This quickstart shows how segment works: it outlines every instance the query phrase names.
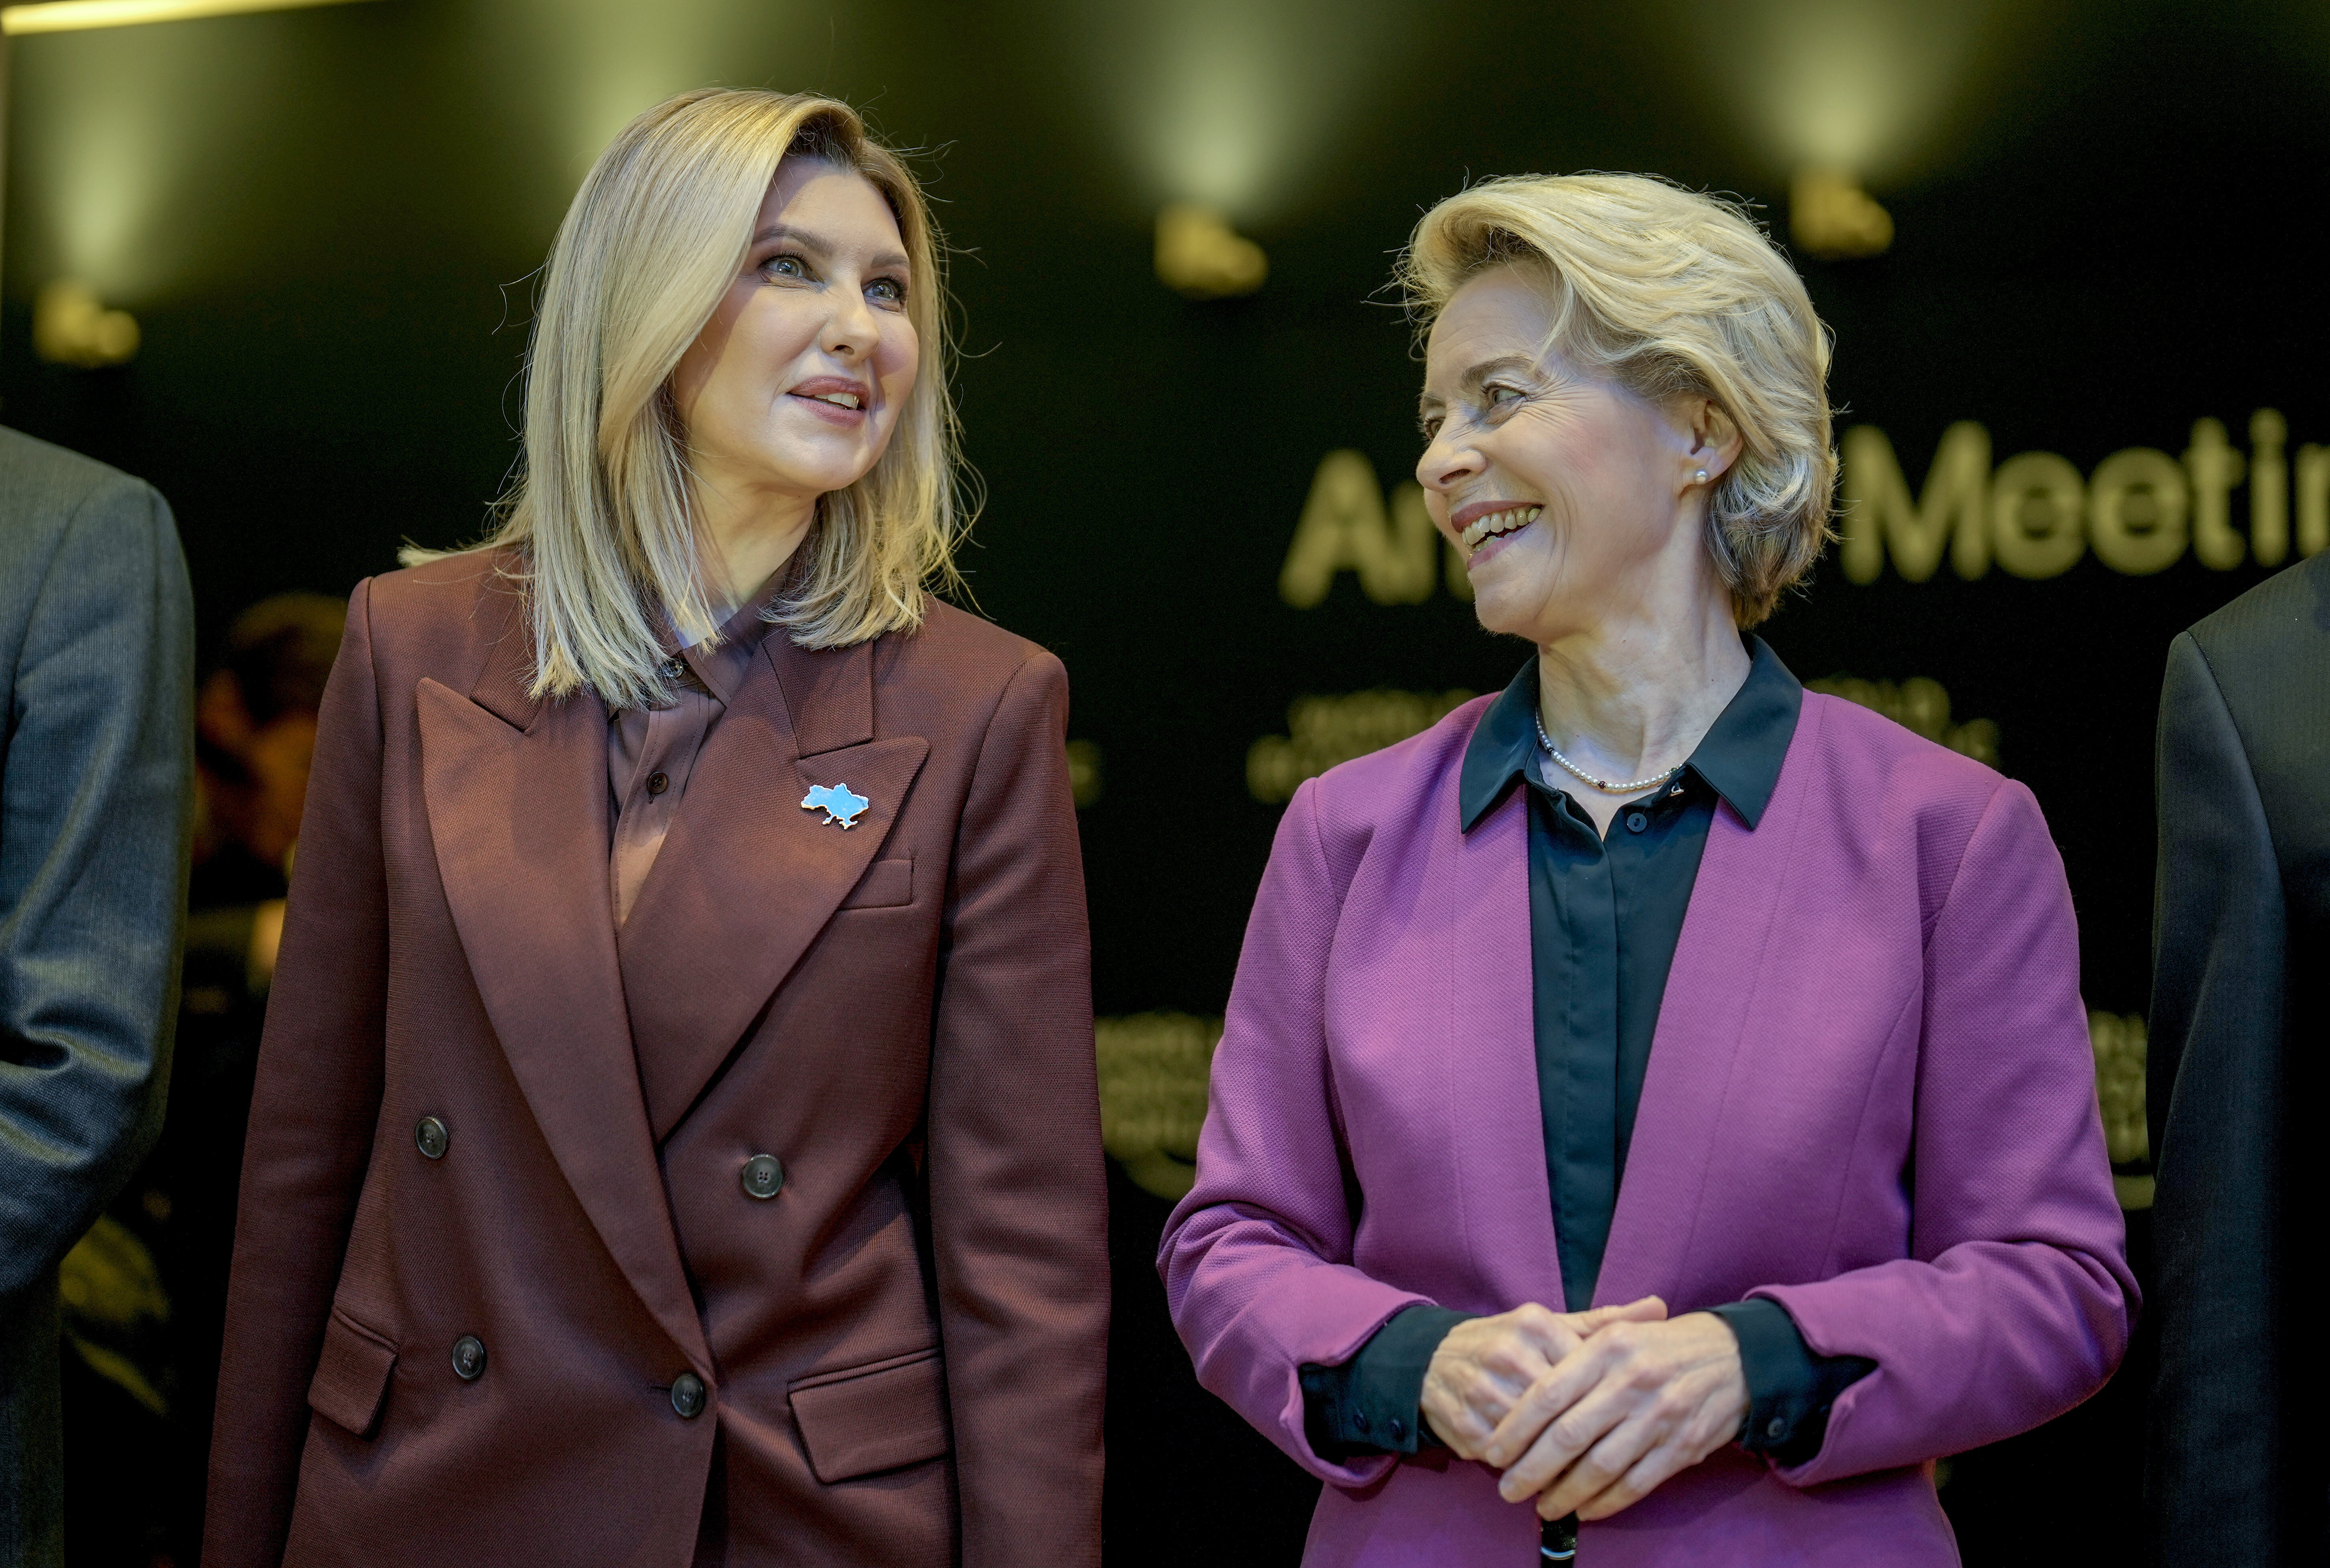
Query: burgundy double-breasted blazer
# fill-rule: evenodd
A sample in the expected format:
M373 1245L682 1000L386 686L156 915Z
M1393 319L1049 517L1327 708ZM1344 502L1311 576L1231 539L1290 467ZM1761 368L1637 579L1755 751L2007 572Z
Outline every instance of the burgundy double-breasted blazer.
M1107 1279L1082 874L1064 752L1066 674L1050 654L936 603L920 631L813 653L772 630L696 761L670 833L619 937L610 910L606 711L596 699L529 700L530 637L496 558L473 553L361 584L327 694L251 1122L211 1479L207 1564L594 1563L687 1568L706 1507L725 1510L726 1564L1096 1564ZM848 829L800 804L810 786L845 784L868 804ZM784 1171L773 1198L747 1190L746 1162L767 1153Z

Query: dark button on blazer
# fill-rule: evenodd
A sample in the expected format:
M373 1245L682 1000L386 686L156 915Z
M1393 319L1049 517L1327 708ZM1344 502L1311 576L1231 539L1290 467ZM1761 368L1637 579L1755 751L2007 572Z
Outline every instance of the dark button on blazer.
M958 610L934 604L921 631L821 653L772 634L704 750L681 810L619 939L609 909L605 709L592 697L539 704L526 697L527 628L492 558L473 554L360 585L328 694L251 1119L213 1468L207 1563L690 1563L705 1497L725 1498L727 1563L1096 1563L1107 1274L1081 871L1065 759L1066 677L1052 656ZM800 805L810 788L844 784L869 802L848 831ZM448 1349L466 1335L491 1349L474 1382L459 1376ZM781 1187L763 1198L739 1173L774 1150ZM446 1130L415 1148L423 1117Z

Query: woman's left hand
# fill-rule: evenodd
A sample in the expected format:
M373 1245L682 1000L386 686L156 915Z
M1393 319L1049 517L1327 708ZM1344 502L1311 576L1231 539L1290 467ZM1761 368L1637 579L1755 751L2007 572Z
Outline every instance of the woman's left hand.
M1600 1329L1545 1374L1511 1408L1483 1447L1482 1461L1503 1470L1499 1491L1510 1502L1536 1497L1538 1514L1549 1520L1574 1512L1586 1520L1606 1517L1637 1502L1671 1477L1700 1462L1737 1436L1749 1402L1736 1336L1714 1315L1699 1311L1662 1322L1616 1323Z

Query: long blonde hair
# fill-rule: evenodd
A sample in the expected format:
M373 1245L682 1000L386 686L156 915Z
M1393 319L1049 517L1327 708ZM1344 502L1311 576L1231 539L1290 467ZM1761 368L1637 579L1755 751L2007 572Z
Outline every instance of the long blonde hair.
M804 647L838 647L921 624L926 583L957 584L952 555L968 522L948 369L942 247L917 182L846 103L813 95L709 89L675 97L631 120L593 165L560 228L550 257L527 361L523 468L481 549L507 549L526 593L535 644L534 696L564 697L587 687L613 707L654 706L665 700L666 636L688 645L715 635L719 622L701 565L705 542L691 490L687 438L668 391L674 370L742 270L762 203L783 158L810 157L863 175L885 196L896 220L912 270L905 311L920 340L916 381L886 449L865 477L823 497L771 617ZM407 564L436 553L408 549Z
M1495 267L1513 266L1542 288L1552 312L1554 345L1653 401L1690 392L1706 396L1729 413L1744 437L1741 458L1713 486L1706 542L1743 628L1767 618L1782 592L1809 572L1827 539L1837 467L1826 387L1831 340L1794 268L1739 206L1652 177L1621 175L1517 176L1485 181L1442 202L1423 215L1399 263L1398 277L1418 326L1427 326L1463 283Z

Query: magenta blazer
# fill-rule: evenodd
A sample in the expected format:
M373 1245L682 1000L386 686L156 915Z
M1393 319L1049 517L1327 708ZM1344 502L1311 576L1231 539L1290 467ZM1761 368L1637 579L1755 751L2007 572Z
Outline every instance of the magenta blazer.
M1583 1526L1581 1563L1954 1565L1956 1544L1933 1488L1933 1460L2035 1427L2094 1393L2121 1360L2137 1301L2099 1125L2070 891L2035 799L2026 789L1844 701L1808 693L1771 802L1756 829L1719 805L1672 964L1595 1302L1660 1295L1676 1313L1758 1296L1782 1303L1814 1351L1878 1363L1835 1403L1820 1453L1791 1469L1728 1447L1615 1517ZM1213 1072L1194 1188L1170 1218L1159 1257L1176 1324L1204 1384L1326 1484L1310 1533L1305 1565L1534 1564L1535 1515L1499 1498L1491 1470L1439 1450L1331 1462L1305 1442L1300 1365L1344 1362L1399 1308L1424 1300L1482 1314L1562 1300L1535 1070L1525 802L1517 789L1467 835L1459 830L1459 765L1486 696L1411 740L1306 782L1285 812L1252 915Z

